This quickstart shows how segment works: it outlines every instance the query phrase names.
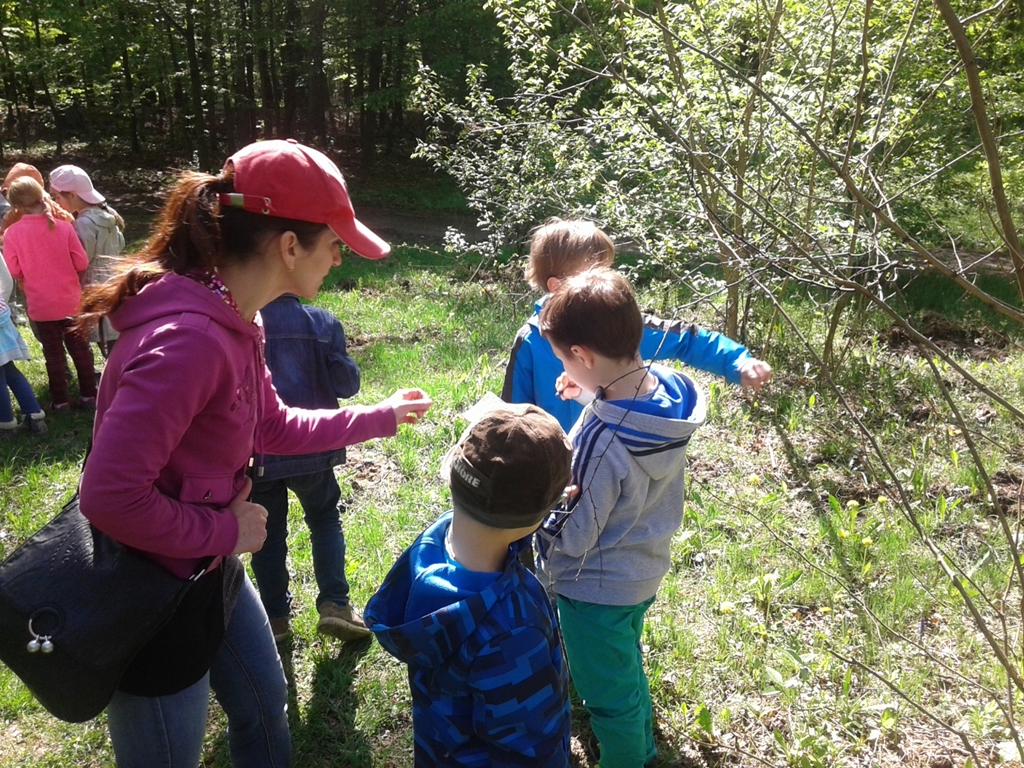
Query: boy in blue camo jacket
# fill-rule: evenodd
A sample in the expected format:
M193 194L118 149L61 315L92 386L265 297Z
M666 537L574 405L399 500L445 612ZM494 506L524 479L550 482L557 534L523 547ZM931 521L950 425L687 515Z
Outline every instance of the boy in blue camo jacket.
M468 427L445 461L442 474L449 478L453 509L432 525L403 553L366 607L365 621L383 647L410 667L416 766L566 768L569 764L570 714L566 672L555 613L539 581L518 562L519 545L559 501L571 480L571 446L556 420L535 405L503 405Z

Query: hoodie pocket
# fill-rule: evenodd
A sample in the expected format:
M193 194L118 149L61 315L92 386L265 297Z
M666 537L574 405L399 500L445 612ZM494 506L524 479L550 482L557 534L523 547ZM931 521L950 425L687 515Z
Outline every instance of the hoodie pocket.
M180 497L181 502L187 504L196 504L222 507L227 505L234 497L234 475L211 475L187 474L183 476Z

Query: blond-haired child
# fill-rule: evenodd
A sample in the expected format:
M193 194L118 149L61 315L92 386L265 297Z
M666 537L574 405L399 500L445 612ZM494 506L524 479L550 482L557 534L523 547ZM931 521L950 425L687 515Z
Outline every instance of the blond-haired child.
M20 281L26 296L27 312L35 327L43 351L52 401L51 411L58 413L70 409L67 389L65 347L70 355L78 376L81 400L75 402L87 408L94 408L97 387L93 356L86 335L74 326L81 296L80 275L88 265L86 253L72 226L65 221L56 219L50 212L41 185L30 175L15 180L8 189L7 199L21 217L5 231L4 256L13 278Z
M582 405L571 399L563 399L555 388L555 382L564 369L548 343L539 332L538 325L541 309L566 279L594 267L612 267L616 250L611 238L590 221L549 219L532 234L526 277L533 289L546 293L536 302L534 314L518 331L506 370L501 398L507 402L536 404L553 415L568 432L582 413ZM692 367L724 377L727 381L757 390L772 377L770 365L751 356L745 347L721 334L678 321L669 321L643 314L643 331L639 352L644 360L676 359Z

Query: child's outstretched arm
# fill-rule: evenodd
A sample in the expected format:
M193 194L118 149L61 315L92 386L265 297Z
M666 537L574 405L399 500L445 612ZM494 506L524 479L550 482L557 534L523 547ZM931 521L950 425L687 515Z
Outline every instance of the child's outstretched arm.
M641 357L645 360L660 360L675 359L691 367L721 376L731 383L737 384L757 390L771 378L772 370L768 364L751 356L745 347L722 334L679 321L669 321L644 314L644 329L640 349Z

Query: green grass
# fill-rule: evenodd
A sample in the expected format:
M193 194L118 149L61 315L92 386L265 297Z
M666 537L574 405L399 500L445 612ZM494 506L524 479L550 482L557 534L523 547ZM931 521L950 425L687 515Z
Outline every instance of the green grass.
M710 393L710 419L691 446L690 494L672 555L672 567L648 616L644 638L664 765L785 765L802 766L927 764L924 755L955 748L955 742L860 666L839 660L851 657L898 684L907 695L988 747L1005 739L1004 725L977 685L1005 688L1005 678L912 526L879 462L784 325L773 330L769 358L778 374L770 388L756 398L698 371L693 375ZM401 247L383 263L348 258L316 302L341 317L364 379L356 402L375 402L402 386L421 386L433 396L435 406L421 425L401 428L399 436L352 447L339 474L345 492L348 569L354 601L363 606L400 552L448 506L448 492L437 476L440 459L462 429L459 414L485 393L499 391L512 338L534 301L514 276L519 268L498 263L480 271L470 259ZM890 342L886 322L870 315L840 334L849 351L835 377L847 400L875 435L908 494L908 505L935 543L967 566L977 586L995 595L1006 589L1010 563L995 520L986 515L983 486L923 360ZM290 561L297 612L284 660L293 696L290 710L296 766L406 766L412 761L410 701L404 668L373 643L344 646L318 636L307 528L294 501L290 511ZM23 435L0 444L0 552L6 553L56 511L73 489L90 428L87 415L50 417L51 432L40 440ZM111 765L112 758L102 719L83 726L64 726L46 715L9 673L0 670L0 749L4 765ZM999 490L1012 500L1024 445L1012 420L999 411L985 421L974 419L983 402L946 372L982 447L987 471L1008 473ZM1014 340L988 357L954 349L958 360L1015 403L1024 395L1020 346ZM805 296L792 295L785 307L815 344L824 337L829 313ZM203 765L227 766L223 714L213 704ZM41 355L23 368L46 400ZM755 345L768 334L766 308L752 330ZM586 719L576 702L576 732L586 735ZM1011 607L1003 617L1012 633L1020 623ZM998 603L982 604L987 617L998 619ZM590 765L576 744L576 764Z

